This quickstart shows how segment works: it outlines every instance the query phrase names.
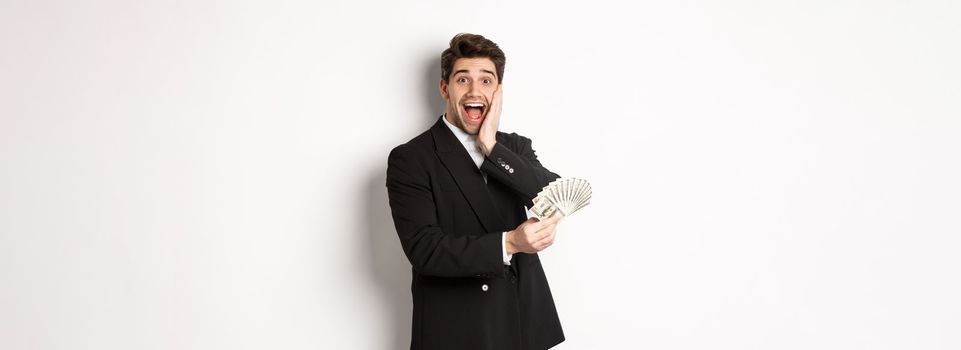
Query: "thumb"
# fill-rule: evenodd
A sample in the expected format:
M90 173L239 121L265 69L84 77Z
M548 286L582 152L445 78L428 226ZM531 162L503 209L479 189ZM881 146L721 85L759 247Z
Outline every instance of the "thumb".
M548 218L541 221L544 225L548 225L557 223L562 217L562 215L559 215L555 212L553 215Z

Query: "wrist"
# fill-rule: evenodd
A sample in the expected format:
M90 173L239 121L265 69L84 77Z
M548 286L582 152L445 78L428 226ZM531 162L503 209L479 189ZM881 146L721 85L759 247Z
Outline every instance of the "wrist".
M505 243L504 241L506 253L509 255L512 255L518 252L515 246L512 241L514 235L514 231L509 231L506 236Z
M489 155L496 144L496 140L492 140L490 141L482 141L480 142L483 153L484 152L485 156Z

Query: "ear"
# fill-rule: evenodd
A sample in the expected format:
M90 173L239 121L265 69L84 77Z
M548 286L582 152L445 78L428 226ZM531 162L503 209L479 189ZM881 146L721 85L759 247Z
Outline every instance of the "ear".
M447 84L445 80L441 79L439 82L439 90L442 96L445 100L449 100L449 95L448 88Z

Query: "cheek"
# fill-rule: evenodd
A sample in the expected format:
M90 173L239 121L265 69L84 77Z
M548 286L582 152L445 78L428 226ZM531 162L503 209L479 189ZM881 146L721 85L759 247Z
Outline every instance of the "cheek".
M496 88L497 87L492 86L484 90L484 96L487 100L489 102L491 101L494 95Z

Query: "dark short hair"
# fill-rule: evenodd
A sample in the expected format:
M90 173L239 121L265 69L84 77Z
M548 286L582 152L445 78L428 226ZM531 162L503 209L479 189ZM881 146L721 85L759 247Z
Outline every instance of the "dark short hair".
M441 57L442 79L449 82L449 80L455 61L460 58L479 58L483 57L488 58L494 62L498 83L502 82L506 60L504 53L494 42L480 35L465 33L461 33L456 35L451 39L449 48L443 51Z

